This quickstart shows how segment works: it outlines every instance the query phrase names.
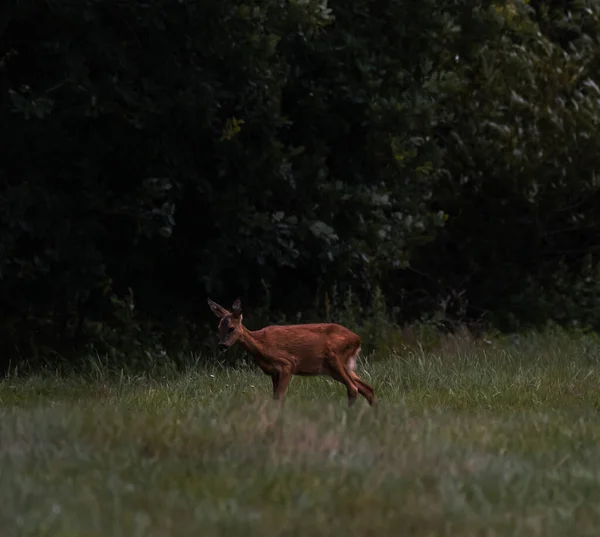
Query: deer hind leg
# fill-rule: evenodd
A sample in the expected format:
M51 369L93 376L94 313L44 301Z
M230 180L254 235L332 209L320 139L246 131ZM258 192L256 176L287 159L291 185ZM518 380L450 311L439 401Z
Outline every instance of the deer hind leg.
M358 354L360 353L361 347L359 346L349 357L346 363L346 370L350 377L357 387L360 394L367 399L368 403L372 406L376 404L376 400L373 388L359 377L354 370L356 366Z
M347 388L348 406L351 407L354 405L358 397L359 389L355 383L348 377L348 380L342 378L342 383L344 383Z
M337 360L333 360L330 366L331 368L331 374L332 378L345 385L347 389L348 401L349 408L353 406L358 396L359 389L342 363Z
M366 398L370 406L373 406L377 404L377 400L375 396L374 389L367 383L358 377L356 373L352 372L352 379L356 385L361 395Z

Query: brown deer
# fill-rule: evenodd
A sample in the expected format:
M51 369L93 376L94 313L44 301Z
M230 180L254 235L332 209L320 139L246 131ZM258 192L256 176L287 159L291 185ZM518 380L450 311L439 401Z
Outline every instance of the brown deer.
M219 319L219 350L225 351L238 341L251 354L262 371L271 377L273 385L273 399L282 401L292 375L305 376L327 375L346 386L349 406L354 404L359 393L372 405L377 404L373 388L361 379L354 371L358 355L361 349L359 336L341 325L325 323L320 324L278 325L268 326L256 331L250 331L242 325L241 303L239 298L234 301L231 312L208 298L208 304L213 312Z

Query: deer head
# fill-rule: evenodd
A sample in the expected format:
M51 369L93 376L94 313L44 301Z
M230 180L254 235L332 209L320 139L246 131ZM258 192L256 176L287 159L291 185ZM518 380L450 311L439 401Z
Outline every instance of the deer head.
M208 298L208 304L213 313L220 319L218 327L219 331L219 342L218 347L220 351L225 351L237 341L241 335L242 331L242 321L241 302L239 298L234 301L231 312L221 306Z

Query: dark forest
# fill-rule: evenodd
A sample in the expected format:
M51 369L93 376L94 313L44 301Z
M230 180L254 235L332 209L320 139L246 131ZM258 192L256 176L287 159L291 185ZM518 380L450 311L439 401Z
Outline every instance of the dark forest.
M413 0L298 1L216 0L189 1L5 0L0 9L0 365L59 358L74 361L92 351L120 360L162 351L175 355L200 351L215 343L214 320L206 304L207 296L227 306L240 296L250 324L334 320L356 328L372 348L385 335L407 326L511 332L557 324L570 329L596 330L599 326L600 256L600 9L596 2L492 2Z

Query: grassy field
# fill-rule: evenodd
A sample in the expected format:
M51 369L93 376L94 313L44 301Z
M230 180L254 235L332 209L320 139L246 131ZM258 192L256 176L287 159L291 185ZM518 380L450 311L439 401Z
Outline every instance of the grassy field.
M239 535L268 537L277 535L328 536L586 536L600 536L600 347L595 340L532 336L500 343L448 342L435 351L410 350L360 363L361 373L374 385L381 405L371 410L362 399L349 411L343 386L324 379L293 378L283 409L270 400L270 380L249 366L237 370L194 368L185 374L131 376L109 373L101 367L86 375L12 376L0 381L0 536L110 537Z

